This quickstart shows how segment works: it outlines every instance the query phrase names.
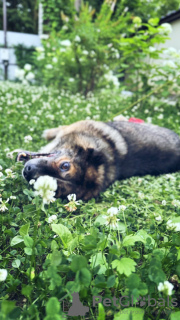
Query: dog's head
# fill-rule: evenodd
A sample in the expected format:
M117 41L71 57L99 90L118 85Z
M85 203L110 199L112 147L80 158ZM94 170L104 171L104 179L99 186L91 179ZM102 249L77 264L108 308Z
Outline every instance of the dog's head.
M56 192L56 197L64 198L70 194L75 193L78 199L82 199L86 200L94 196L97 196L103 185L104 177L104 155L92 148L83 149L81 146L75 146L71 149L64 148L56 152L48 153L35 153L26 151L24 152L20 152L17 157L17 161L24 161L25 163L24 168L22 173L24 177L28 182L32 179L36 179L41 176L48 175L57 179L58 188Z

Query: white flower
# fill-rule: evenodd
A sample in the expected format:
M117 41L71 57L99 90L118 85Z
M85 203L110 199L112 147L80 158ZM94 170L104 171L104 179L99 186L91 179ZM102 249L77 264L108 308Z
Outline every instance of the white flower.
M7 209L8 211L8 209L5 204L6 203L10 200L8 198L6 202L4 201L2 201L1 197L0 200L1 204L0 207L0 211L5 212Z
M49 222L47 223L51 223L57 220L57 216L55 215L53 215L49 217L47 221Z
M61 41L61 45L64 46L68 47L71 46L71 41L67 39L68 40L65 40Z
M0 281L5 281L7 277L8 273L6 269L0 269Z
M8 178L14 178L15 176L12 170L10 169L6 169L5 171L6 173Z
M162 200L162 205L164 205L165 206L167 202L165 201L167 200Z
M156 48L151 46L149 48L149 52L155 52L156 50Z
M163 34L167 35L172 32L172 26L168 23L165 23L161 24L161 26L159 28L161 34Z
M168 229L176 231L180 231L180 222L173 222L172 220L168 220L167 223L167 229Z
M180 207L180 201L175 199L172 201L172 204L176 207Z
M125 211L126 210L126 206L124 205L120 205L118 209L119 209L120 212L120 210Z
M161 120L162 118L163 120L164 116L165 115L161 114L158 116L156 117Z
M62 52L66 52L66 49L64 48L60 48L59 51Z
M10 200L11 198L12 200L16 199L16 196L10 196Z
M68 27L69 26L65 25L61 28L64 30L68 30Z
M53 57L52 60L54 63L57 63L58 60L57 57Z
M35 76L33 72L29 72L26 76L26 79L29 81L33 80L35 77Z
M84 50L81 52L85 55L88 55L90 53L86 50Z
M25 70L17 68L15 71L15 77L19 79L21 82L24 78L25 74Z
M69 201L76 201L76 194L69 194L67 197Z
M29 182L30 185L33 185L35 183L35 179L31 179Z
M3 168L0 164L0 170L4 169Z
M162 219L161 215L158 216L157 217L156 215L155 220L159 221L163 220Z
M45 175L46 176L41 176L37 179L35 183L34 182L35 195L38 195L42 197L43 199L43 203L45 204L49 204L50 202L54 202L55 200L54 195L55 197L55 192L57 189L57 180L49 176Z
M25 136L24 139L25 143L29 143L27 142L32 141L32 137L29 135L27 136Z
M44 52L44 48L42 47L36 47L36 51L39 52Z
M164 281L164 283L160 282L158 286L158 290L161 291L162 291L168 296L172 295L172 291L174 286L168 281Z
M116 216L119 212L118 208L114 207L112 207L107 210L107 214L112 217L112 216Z
M81 41L81 39L77 34L76 37L75 36L74 41L79 42Z
M143 199L144 198L144 194L142 192L138 192L138 198Z
M175 61L169 60L166 61L165 62L164 60L163 65L169 67L173 69L176 68L176 64L173 62Z
M24 65L24 70L26 71L30 71L32 67L31 65L27 63L27 64Z
M53 66L51 64L47 64L46 67L46 69L53 69Z

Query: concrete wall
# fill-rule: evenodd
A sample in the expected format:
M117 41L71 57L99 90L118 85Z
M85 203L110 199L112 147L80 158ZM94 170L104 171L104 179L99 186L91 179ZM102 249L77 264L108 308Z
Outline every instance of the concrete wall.
M170 40L167 40L165 44L162 46L167 48L172 47L173 47L178 50L180 50L180 19L177 20L170 23L172 27L173 30L171 34L170 32L169 38L170 36Z
M15 77L15 69L17 68L16 63L16 59L13 46L15 45L22 44L28 47L33 46L35 46L36 47L41 45L40 39L39 35L29 34L14 32L7 32L7 43L9 50L9 58L8 75L8 79L13 80ZM2 62L1 49L0 52L0 79L3 79L3 71L4 67ZM4 43L4 32L0 30L0 48ZM1 71L2 69L2 73Z

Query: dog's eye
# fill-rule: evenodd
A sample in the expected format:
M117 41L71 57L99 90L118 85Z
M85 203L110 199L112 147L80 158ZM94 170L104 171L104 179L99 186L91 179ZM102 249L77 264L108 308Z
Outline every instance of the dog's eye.
M68 171L70 168L70 163L68 162L63 162L60 166L60 170L63 171Z

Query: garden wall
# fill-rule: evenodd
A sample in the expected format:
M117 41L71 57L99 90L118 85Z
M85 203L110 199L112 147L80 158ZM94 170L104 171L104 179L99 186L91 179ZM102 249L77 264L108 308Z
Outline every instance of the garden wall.
M17 67L16 64L16 59L14 51L14 45L22 44L28 47L33 46L40 46L40 44L41 44L39 35L30 34L15 32L7 32L7 43L9 50L9 58L8 75L8 79L13 80L15 77L15 71ZM4 70L1 54L1 49L0 51L0 80L4 79L3 78L3 68ZM0 30L0 47L2 47L4 43L4 32Z

